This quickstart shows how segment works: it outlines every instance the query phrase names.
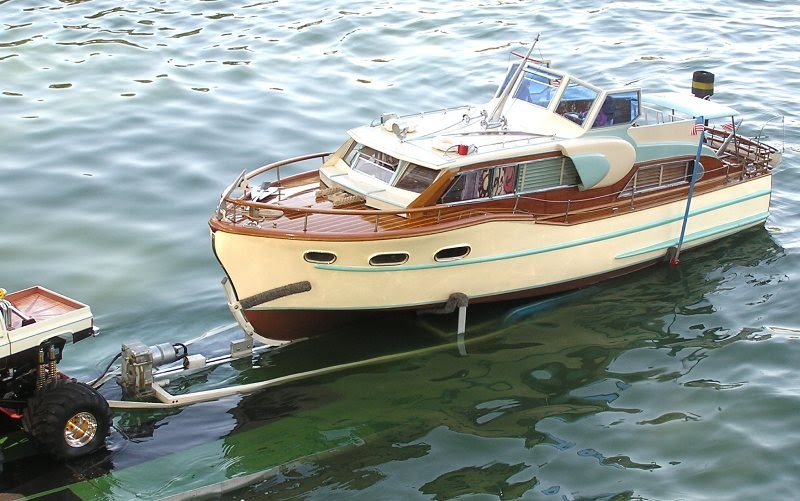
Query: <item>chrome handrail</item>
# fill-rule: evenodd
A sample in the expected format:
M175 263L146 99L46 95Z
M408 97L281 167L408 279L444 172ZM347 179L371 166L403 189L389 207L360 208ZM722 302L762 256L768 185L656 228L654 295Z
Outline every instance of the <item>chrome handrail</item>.
M278 211L282 213L296 215L304 219L302 231L307 233L310 225L308 219L311 215L330 215L359 216L374 220L373 231L379 232L379 216L400 215L406 217L419 214L435 216L437 224L442 224L444 213L463 214L476 210L474 207L459 208L449 204L412 208L384 209L354 209L307 207L291 207L280 203L260 202L229 197L236 188L247 189L246 182L266 172L288 165L316 158L324 158L331 153L316 153L296 157L269 164L250 172L240 174L236 181L227 187L217 207L216 219L222 221L226 216L226 205L233 210L230 221L235 224L239 221L237 214L242 214L245 219L254 219L245 215L247 210L260 209ZM584 203L607 198L610 203L615 196L620 205L629 203L634 211L636 207L634 200L637 194L624 189L617 192L579 200L555 200L520 194L513 195L516 199L513 208L506 208L502 213L505 217L520 218L532 218L536 221L541 219L554 220L563 216L563 223L569 223L570 218L578 214L587 214L597 210L606 210L606 207L598 208L575 209L571 206L577 202ZM521 200L565 205L565 211L558 213L536 214L518 208ZM749 159L758 166L764 167L767 162L759 157L757 150L741 156ZM767 148L767 151L774 148L747 138L741 138L755 148ZM497 212L489 213L481 211L482 216L501 215Z
M268 164L258 168L246 174L244 179L248 180L270 170L277 169L285 165L296 163L317 158L322 158L324 163L325 157L329 156L332 152L320 152L316 153L310 154L295 157Z

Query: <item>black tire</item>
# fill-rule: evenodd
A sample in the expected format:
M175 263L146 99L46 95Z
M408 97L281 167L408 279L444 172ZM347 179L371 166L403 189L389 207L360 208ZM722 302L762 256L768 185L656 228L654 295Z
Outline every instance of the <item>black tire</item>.
M23 419L23 428L28 432L43 451L60 460L74 459L94 452L103 446L109 431L111 422L111 411L104 397L88 385L72 380L60 379L46 383L29 401Z

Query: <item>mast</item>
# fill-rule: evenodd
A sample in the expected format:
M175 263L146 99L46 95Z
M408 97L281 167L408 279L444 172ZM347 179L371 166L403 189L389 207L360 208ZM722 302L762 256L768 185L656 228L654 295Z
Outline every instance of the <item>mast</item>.
M522 75L526 63L539 39L539 33L533 43L517 69L514 76L505 88L499 99L497 104L492 112L483 123L485 128L487 128L498 123L501 119L501 113L512 91L516 86Z
M676 267L680 262L680 253L683 242L690 213L691 202L693 197L695 185L698 178L701 173L703 168L700 162L702 152L702 148L705 142L705 121L703 116L698 116L696 120L693 131L699 131L699 141L691 176L690 183L682 225L678 241L674 251L674 255L670 258L670 264Z

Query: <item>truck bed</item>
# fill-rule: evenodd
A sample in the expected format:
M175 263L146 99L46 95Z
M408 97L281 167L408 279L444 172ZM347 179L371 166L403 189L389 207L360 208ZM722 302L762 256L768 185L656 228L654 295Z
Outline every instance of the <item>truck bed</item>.
M6 298L12 305L15 308L27 318L32 318L38 322L86 307L83 304L44 288L36 286L24 290L8 294ZM11 328L14 329L22 326L23 319L18 315L12 314L12 323Z

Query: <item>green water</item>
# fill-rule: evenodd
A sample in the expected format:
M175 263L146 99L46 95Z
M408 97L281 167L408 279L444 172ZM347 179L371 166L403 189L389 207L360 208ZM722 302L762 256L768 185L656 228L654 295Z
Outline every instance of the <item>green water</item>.
M238 333L225 304L219 267L211 254L207 223L221 191L242 171L286 157L335 148L346 129L372 121L382 113L427 110L485 100L499 82L511 50L541 34L538 50L558 66L600 84L636 82L651 91L688 90L694 69L716 73L716 99L743 113L742 133L753 135L775 113L786 116L786 151L775 180L770 220L762 227L683 255L679 268L659 267L541 303L470 307L466 339L455 337L455 317L379 317L337 333L172 383L173 392L262 380L294 372L382 356L381 362L310 378L255 394L161 412L118 412L106 451L67 466L35 455L18 433L1 439L6 459L0 489L12 498L50 492L40 499L163 499L187 493L226 499L614 499L793 499L800 486L796 473L800 411L798 287L798 125L796 44L800 37L800 9L793 1L729 2L464 2L447 4L359 2L349 4L217 1L151 2L0 0L0 211L2 222L0 285L11 291L39 283L91 304L102 336L68 348L61 370L81 379L95 378L125 341L174 342L205 336L194 348L221 353ZM780 143L779 129L766 129Z

